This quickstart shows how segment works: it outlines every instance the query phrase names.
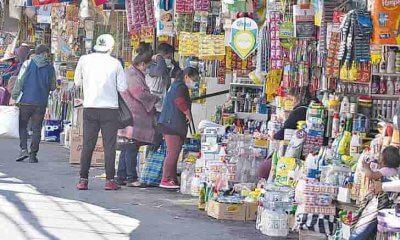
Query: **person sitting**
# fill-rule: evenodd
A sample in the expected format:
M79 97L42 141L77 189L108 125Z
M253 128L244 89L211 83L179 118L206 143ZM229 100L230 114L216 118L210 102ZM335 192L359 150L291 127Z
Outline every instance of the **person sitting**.
M289 95L288 97L292 98L295 106L284 123L283 128L276 133L275 132L274 139L277 140L284 140L284 133L285 129L297 129L297 122L306 120L306 117L308 106L313 100L318 100L314 98L311 95L307 86L304 86L299 89L297 88L293 88L289 90Z
M379 210L391 207L391 201L387 193L374 193L372 192L367 195L355 219L357 219L357 223L354 225L352 233L349 239L352 240L359 240L368 239L372 236L374 236L377 231L377 215ZM371 180L385 182L389 182L398 176L398 168L400 164L400 158L399 149L392 146L388 146L383 150L381 158L382 166L376 171L371 170L370 163L363 162L363 167L365 174L365 176Z

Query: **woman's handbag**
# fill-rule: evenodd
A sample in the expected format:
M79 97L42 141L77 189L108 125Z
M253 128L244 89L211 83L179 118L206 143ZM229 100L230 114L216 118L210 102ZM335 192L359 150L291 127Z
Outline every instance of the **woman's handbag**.
M119 105L118 116L118 120L119 122L118 127L119 129L123 129L127 127L132 125L133 121L132 113L131 112L123 98L121 96L119 92L118 93L118 101Z

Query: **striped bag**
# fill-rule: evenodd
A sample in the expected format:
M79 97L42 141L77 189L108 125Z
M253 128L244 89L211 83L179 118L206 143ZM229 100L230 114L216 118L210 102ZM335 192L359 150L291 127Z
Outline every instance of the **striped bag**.
M299 223L299 229L302 230L308 230L313 231L318 233L322 233L327 235L331 235L336 231L337 225L337 219L335 216L318 214L309 214L303 213L305 214L299 214L297 217L297 223Z
M163 164L166 154L166 149L165 144L162 144L160 148L156 151L151 151L147 156L144 166L143 170L140 177L140 182L146 184L150 186L157 186L159 185L161 181Z

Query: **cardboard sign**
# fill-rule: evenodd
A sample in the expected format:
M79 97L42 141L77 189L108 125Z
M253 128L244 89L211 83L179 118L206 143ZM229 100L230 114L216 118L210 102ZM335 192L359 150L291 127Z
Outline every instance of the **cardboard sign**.
M241 59L245 59L253 52L254 52L257 47L258 33L258 27L256 22L252 19L246 17L240 18L234 21L232 25L232 29L230 38L229 45Z

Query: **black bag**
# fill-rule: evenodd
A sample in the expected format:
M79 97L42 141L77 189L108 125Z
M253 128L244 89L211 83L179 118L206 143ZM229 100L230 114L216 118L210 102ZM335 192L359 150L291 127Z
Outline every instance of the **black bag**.
M126 103L119 93L118 94L118 101L119 105L118 116L119 125L118 126L119 129L123 129L127 127L128 126L132 126L133 122L133 119L132 114Z

